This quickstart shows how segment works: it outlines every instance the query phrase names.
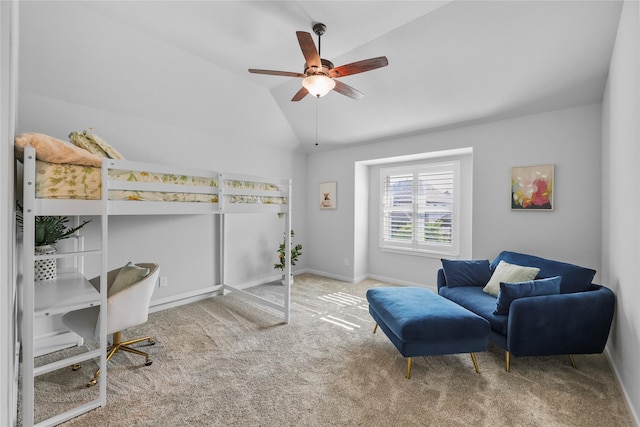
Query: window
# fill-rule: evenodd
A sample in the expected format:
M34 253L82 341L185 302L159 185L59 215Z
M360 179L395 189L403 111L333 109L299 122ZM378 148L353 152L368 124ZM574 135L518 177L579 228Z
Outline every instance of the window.
M459 221L458 217L459 191L459 160L443 163L434 163L381 169L381 188L380 245L384 250L404 251L427 255L457 255L459 251L458 234Z

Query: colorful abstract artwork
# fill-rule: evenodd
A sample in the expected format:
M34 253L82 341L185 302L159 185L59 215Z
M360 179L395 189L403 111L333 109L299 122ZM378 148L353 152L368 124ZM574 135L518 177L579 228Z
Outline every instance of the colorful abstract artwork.
M511 168L511 210L553 210L554 176L554 164L550 165L515 167Z

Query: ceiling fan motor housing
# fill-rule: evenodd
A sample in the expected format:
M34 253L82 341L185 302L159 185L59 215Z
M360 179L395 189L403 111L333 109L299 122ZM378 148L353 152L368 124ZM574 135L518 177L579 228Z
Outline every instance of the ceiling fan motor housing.
M365 95L352 87L335 79L350 75L357 74L383 67L388 65L387 58L383 56L364 60L342 65L336 68L332 62L321 58L321 36L326 32L327 26L321 23L314 23L312 28L318 38L317 48L314 43L311 34L303 31L296 31L296 35L305 60L304 73L256 69L249 69L250 73L302 78L302 86L290 101L297 102L310 93L320 97L332 90L353 99L360 99Z
M334 69L334 64L330 61L322 58L320 59L322 67L321 69L314 68L305 63L304 66L305 67L304 72L307 76L311 75L320 74L329 75L330 70Z

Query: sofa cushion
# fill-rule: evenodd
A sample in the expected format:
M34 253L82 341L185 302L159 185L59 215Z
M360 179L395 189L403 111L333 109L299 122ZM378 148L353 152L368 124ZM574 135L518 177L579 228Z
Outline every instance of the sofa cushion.
M502 260L495 269L489 281L483 289L483 291L495 297L497 297L500 291L500 283L503 282L512 283L519 282L523 282L534 279L539 272L539 268L511 264Z
M446 281L447 287L470 286L484 286L491 277L492 272L488 260L453 260L443 259L441 260Z
M484 292L482 287L478 286L470 286L449 288L448 285L439 289L440 295L460 305L470 311L482 317L488 321L493 330L505 336L507 331L508 316L500 316L494 314L496 306L496 298Z
M495 315L508 315L509 309L512 302L516 299L526 297L546 295L559 294L561 278L558 276L555 277L516 283L510 283L500 282L500 291L496 303Z
M496 268L500 261L525 266L538 267L540 270L536 278L548 278L557 276L561 276L560 293L568 293L585 291L589 288L596 272L595 270L567 263L546 259L540 257L508 251L502 251L491 263L492 270Z

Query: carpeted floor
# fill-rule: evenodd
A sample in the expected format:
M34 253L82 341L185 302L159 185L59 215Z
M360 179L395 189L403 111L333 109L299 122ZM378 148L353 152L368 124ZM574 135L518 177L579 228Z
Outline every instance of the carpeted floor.
M295 277L291 323L283 324L280 317L229 294L152 314L146 324L123 333L123 339L151 333L158 344L147 348L154 360L151 367L143 367L143 359L134 355L118 354L110 363L108 373L108 405L64 423L69 426L107 425L112 426L457 426L477 425L510 426L634 426L605 355L576 355L577 370L572 368L566 356L514 358L510 374L505 372L503 351L491 345L487 352L477 354L481 374L476 374L469 354L414 358L411 380L405 380L406 361L381 331L371 334L375 324L368 313L365 293L368 288L389 285L369 279L355 285L307 274ZM86 389L85 384L95 366L86 362L80 371L60 370L38 378L36 420L74 405L96 389ZM254 288L253 292L275 299L282 289L277 283Z

